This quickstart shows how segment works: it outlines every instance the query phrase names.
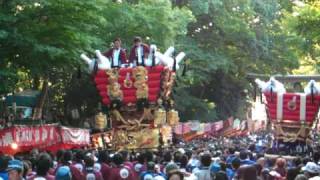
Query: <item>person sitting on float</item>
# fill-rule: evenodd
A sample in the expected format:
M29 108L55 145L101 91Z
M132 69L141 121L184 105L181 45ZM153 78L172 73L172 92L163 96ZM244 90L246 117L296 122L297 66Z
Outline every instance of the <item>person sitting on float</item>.
M111 65L111 68L119 68L128 65L128 61L126 57L126 50L121 47L121 40L120 38L116 38L113 42L113 47L107 51L102 54L107 57L110 61Z
M135 65L136 66L145 66L145 62L149 55L150 49L148 45L143 43L141 37L135 37L134 40L134 44L131 50L129 58L129 62Z

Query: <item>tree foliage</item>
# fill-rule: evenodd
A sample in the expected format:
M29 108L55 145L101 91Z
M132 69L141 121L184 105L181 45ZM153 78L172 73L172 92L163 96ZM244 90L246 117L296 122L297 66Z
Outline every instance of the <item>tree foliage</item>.
M58 113L68 112L72 108L85 108L84 112L92 110L97 107L98 96L88 75L82 75L83 79L78 79L77 67L83 64L79 57L82 52L90 53L97 48L103 51L108 48L115 37L122 37L125 48L130 48L134 36L138 35L144 38L149 43L156 43L162 49L174 43L175 36L186 34L186 26L192 19L192 13L186 8L173 8L169 0L129 2L121 2L106 0L94 0L90 1L80 0L14 0L10 1L0 0L0 72L1 78L0 95L15 91L17 87L39 89L42 81L46 79L51 83L50 94L51 107ZM96 100L95 105L92 100Z
M177 107L180 111L183 120L197 119L206 121L225 118L232 115L245 119L245 113L250 105L249 98L252 87L246 78L246 73L283 74L290 73L301 65L307 64L311 67L319 62L319 5L318 1L264 0L112 0L9 0L0 0L0 96L15 91L20 88L40 88L42 80L48 80L51 84L49 95L50 106L55 113L67 115L71 109L77 108L86 116L90 115L95 111L99 98L92 83L90 75L78 72L79 67L84 73L84 66L78 56L84 52L92 56L93 50L98 49L103 50L107 49L114 38L121 37L125 48L129 49L132 43L132 38L137 35L141 36L149 44L155 43L162 50L173 44L178 49L187 53L187 59L184 63L188 70L185 76L179 76L174 93ZM183 67L178 73L181 75Z
M188 35L179 39L181 49L188 49L188 53L190 60L190 69L187 78L181 81L181 86L177 88L178 107L181 108L182 112L186 112L186 117L195 119L208 120L220 118L224 119L229 116L237 116L245 119L248 106L248 93L251 87L246 78L246 73L250 72L271 74L286 73L291 72L291 70L298 67L298 54L295 49L298 38L295 36L287 33L282 27L283 12L289 11L292 5L290 1L232 0L208 0L204 1L194 0L184 1L184 6L188 6L196 16L196 21L188 25ZM189 97L194 101L192 104L188 101L178 101L183 97ZM187 111L189 109L195 109L193 114Z

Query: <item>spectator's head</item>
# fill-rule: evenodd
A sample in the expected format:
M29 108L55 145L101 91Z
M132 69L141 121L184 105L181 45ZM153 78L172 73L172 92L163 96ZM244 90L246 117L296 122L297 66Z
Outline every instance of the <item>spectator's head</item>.
M211 155L207 153L204 153L201 157L200 159L202 166L207 167L209 167L211 163L212 159L211 161Z
M137 157L137 161L141 164L145 163L144 162L144 154L138 154Z
M318 163L320 159L320 152L319 151L315 151L313 154L313 161L316 163Z
M186 150L186 153L185 154L188 158L189 160L192 156L192 151L190 150Z
M257 171L255 166L251 165L243 165L245 166L241 166L238 170L237 179L246 180L257 180Z
M301 174L299 174L299 176L298 174L294 180L308 180L308 179L305 175Z
M257 164L259 164L262 168L265 167L265 160L262 156L262 158L259 158L256 163Z
M300 175L300 169L298 168L289 168L287 172L287 179L290 180L294 180L299 173Z
M72 178L72 176L70 168L67 166L62 166L58 168L56 174L55 179L58 180L71 180Z
M319 175L320 171L320 168L316 163L312 162L308 162L305 166L300 169L305 173L305 175L309 178Z
M182 174L180 171L174 171L168 174L168 180L183 180L184 178L183 172Z
M93 157L88 155L84 157L84 161L86 168L93 168L94 166L94 159L92 158Z
M228 149L229 154L234 155L235 151L236 150L232 147Z
M293 164L296 168L297 167L302 164L302 161L300 157L297 157L293 159Z
M121 154L120 153L116 153L113 157L113 162L118 166L122 164L123 164L124 160Z
M214 174L220 171L221 169L221 167L219 163L213 163L210 168L211 175L212 174Z
M65 151L63 155L63 157L62 161L64 165L70 165L72 162L73 156L71 151Z
M222 171L226 172L227 166L225 162L220 162L219 164L221 168L221 172Z
M180 163L180 161L182 154L180 151L176 151L174 154L174 162L176 163Z
M75 154L75 159L74 157L75 161L75 162L80 163L81 163L84 158L84 152L82 150L78 150Z
M276 163L276 167L278 168L282 168L282 169L286 167L286 160L283 158L277 158Z
M1 155L0 158L0 172L6 171L6 170L8 166L9 160L10 162L10 157L5 155Z
M164 154L164 157L163 158L165 162L170 162L172 160L172 156L170 151L166 151Z
M128 151L120 151L120 153L122 156L125 162L126 161L127 161L129 156L127 155L129 155Z
M153 161L154 157L152 152L150 151L146 151L144 155L145 161L146 162Z
M155 163L153 162L147 162L147 170L150 171L154 171L155 169Z
M182 155L184 156L181 156L180 161L180 167L182 168L186 168L186 167L188 163L188 157L186 155Z
M8 164L8 168L7 169L9 177L10 180L20 180L23 176L23 165L22 161L18 160L10 160Z
M43 153L39 156L36 166L37 175L42 176L46 176L47 174L47 173L52 165L52 160L50 156L46 153Z
M104 150L102 151L100 151L98 157L100 163L109 163L110 161L110 159L108 151Z
M236 170L240 167L241 163L240 159L238 158L234 158L231 163L232 168Z
M165 168L165 172L167 175L171 173L172 172L180 170L179 169L179 167L174 163L170 163L166 165Z
M246 150L242 150L242 152L241 150L239 156L240 160L244 160L248 158L248 154Z
M63 159L63 155L65 151L61 149L57 151L56 156L58 162L62 162Z

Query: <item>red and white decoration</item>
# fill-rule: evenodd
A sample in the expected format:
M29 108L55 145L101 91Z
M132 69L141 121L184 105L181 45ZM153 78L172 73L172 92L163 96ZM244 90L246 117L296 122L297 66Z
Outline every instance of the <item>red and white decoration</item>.
M7 153L13 154L17 152L29 151L35 148L45 150L56 151L61 148L65 149L69 149L77 147L86 146L90 144L90 135L89 130L84 129L70 128L62 127L55 125L45 125L41 126L16 126L9 128L4 129L0 131L0 151L3 151Z
M269 93L265 93L266 100L267 102L267 106L269 114L269 118L273 121L289 120L294 121L313 122L316 117L317 113L318 113L320 96L316 96L312 97L311 95L308 95L300 93L286 93L282 94L282 93L273 94Z
M148 101L151 102L156 102L158 98L160 93L161 79L161 75L164 70L165 66L157 66L153 67L145 67L148 72L148 76L147 78L149 94L148 95ZM134 85L135 80L133 77L133 68L122 68L119 70L119 74L118 83L120 84L122 92L123 92L123 100L122 100L125 105L132 103L132 104L137 102L136 93L136 89L134 86L128 87L124 84L126 79L129 79ZM95 83L100 95L102 98L102 102L106 105L110 104L111 102L109 98L107 90L108 80L108 75L107 75L105 70L98 70L96 74L94 79Z
M311 123L315 120L318 113L320 102L320 86L318 86L314 80L310 81L305 89L305 93L287 93L283 85L278 81L273 78L271 78L267 83L257 79L256 82L261 89L264 94L266 98L266 102L268 114L271 121L281 122L286 121L306 123Z

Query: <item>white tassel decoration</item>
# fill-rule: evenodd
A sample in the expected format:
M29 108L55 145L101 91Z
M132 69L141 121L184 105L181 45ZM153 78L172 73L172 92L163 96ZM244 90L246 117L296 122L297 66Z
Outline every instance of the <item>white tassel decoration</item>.
M82 55L80 56L82 60L84 60L88 66L89 73L90 72L92 72L94 68L95 61L91 59L84 54L80 54Z
M95 51L98 58L98 69L107 70L105 69L110 69L111 67L111 65L109 59L101 54L100 50L97 50Z
M310 95L313 91L314 95L320 95L320 87L316 82L315 80L310 80L307 85L304 89L304 92L308 95Z

